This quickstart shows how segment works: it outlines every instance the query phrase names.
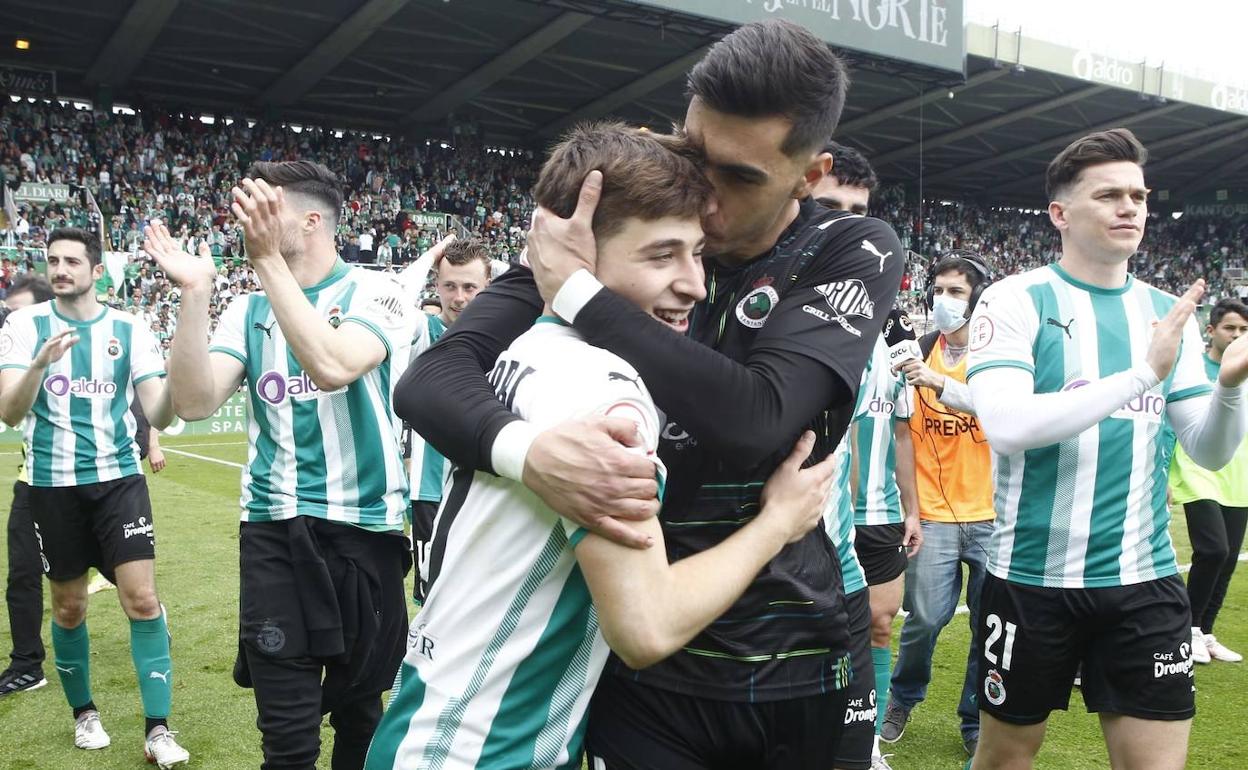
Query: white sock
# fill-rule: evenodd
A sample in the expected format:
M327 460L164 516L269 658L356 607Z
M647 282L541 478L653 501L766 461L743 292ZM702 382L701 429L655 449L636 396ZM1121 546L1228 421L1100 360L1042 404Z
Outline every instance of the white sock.
M881 756L880 743L880 737L878 733L874 736L873 753L873 757Z

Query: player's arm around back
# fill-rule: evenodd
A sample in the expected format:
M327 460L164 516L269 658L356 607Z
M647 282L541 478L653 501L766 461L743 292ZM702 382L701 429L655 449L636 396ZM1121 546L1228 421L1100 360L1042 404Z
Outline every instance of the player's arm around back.
M743 363L689 337L671 336L665 328L584 273L566 283L552 304L557 314L568 319L592 343L615 353L634 365L670 418L732 468L752 468L785 448L785 443L821 412L853 403L857 385L875 340L895 300L902 275L901 246L895 233L887 224L871 218L853 217L828 227L835 228L793 286L786 289L755 338ZM858 299L847 316L832 315L828 292L844 292ZM863 245L892 257L883 261Z
M786 461L779 466L764 489L760 515L716 547L669 565L658 519L653 518L629 524L656 539L656 547L639 550L617 544L595 534L586 534L576 546L576 556L593 598L604 639L626 664L635 670L653 665L675 652L728 609L749 586L759 571L787 544L798 539L821 522L833 467L831 457L805 471L800 467L814 446L814 433L805 432Z

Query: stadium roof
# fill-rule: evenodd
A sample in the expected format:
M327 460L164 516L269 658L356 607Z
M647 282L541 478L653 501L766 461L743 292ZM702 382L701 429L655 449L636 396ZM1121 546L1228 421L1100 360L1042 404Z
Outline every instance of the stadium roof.
M476 126L492 145L540 147L576 120L609 115L662 128L684 115L683 75L730 25L618 0L301 0L297 3L254 0L0 0L0 27L32 42L30 50L0 49L0 63L55 70L61 96L180 107L349 128L452 138L452 126ZM1021 35L970 26L965 78L859 53L849 54L855 80L837 138L864 149L886 181L922 184L925 195L1028 205L1043 204L1041 176L1046 162L1068 141L1090 130L1125 125L1136 131L1153 153L1148 176L1163 205L1212 196L1212 190L1248 188L1248 116L1182 100L1183 85L1162 89L1167 74L1156 71L1157 88L1147 87L1150 72L1094 56L1056 67L1061 52L1036 60L1031 42ZM1215 103L1248 112L1247 107L1224 95Z

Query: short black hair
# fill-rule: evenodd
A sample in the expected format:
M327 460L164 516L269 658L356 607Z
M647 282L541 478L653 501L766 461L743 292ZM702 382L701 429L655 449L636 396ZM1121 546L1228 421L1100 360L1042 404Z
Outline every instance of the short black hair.
M32 296L34 303L41 303L52 299L54 295L50 283L46 277L37 273L28 272L17 275L13 280L7 292L8 297L28 291Z
M1046 170L1045 189L1050 201L1059 199L1079 177L1083 170L1091 166L1120 161L1132 162L1143 167L1148 159L1148 151L1128 128L1115 128L1104 131L1092 133L1077 139L1066 147L1051 161Z
M866 188L870 192L874 192L879 187L879 180L874 170L865 156L856 149L834 142L828 142L823 151L833 155L833 163L829 174L835 178L840 184L845 186Z
M1247 322L1248 320L1248 305L1239 299L1231 298L1224 298L1216 303L1210 311L1209 320L1209 325L1215 327L1221 322L1226 315L1233 313L1238 315Z
M51 247L55 242L64 240L80 243L85 247L87 259L93 268L100 264L102 252L100 240L98 236L84 229L73 227L61 227L53 230L47 239L47 249Z
M814 151L830 139L840 119L849 83L848 72L841 58L811 32L789 21L772 19L744 25L714 44L690 72L687 79L687 96L699 98L717 112L744 117L783 116L791 121L792 126L780 150L791 157Z
M322 164L307 160L273 162L257 161L250 166L246 173L246 177L263 179L272 186L281 186L288 192L304 194L323 204L327 213L331 215L326 223L331 230L337 225L343 204L342 182L334 172Z
M938 259L932 269L931 274L932 279L948 273L958 273L966 278L972 290L991 279L986 263L977 253L968 250L956 249Z

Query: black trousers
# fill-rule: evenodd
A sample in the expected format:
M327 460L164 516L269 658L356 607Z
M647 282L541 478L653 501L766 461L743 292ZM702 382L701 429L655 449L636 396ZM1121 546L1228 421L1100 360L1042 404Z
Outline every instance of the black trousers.
M240 528L240 650L234 678L240 685L254 688L264 756L263 770L315 770L319 754L322 716L327 713L335 734L331 767L335 770L360 770L382 712L381 694L391 686L405 650L407 623L404 577L412 564L407 539L400 534L372 533L347 524L300 517L288 521L243 523Z
M265 759L262 770L315 770L320 751L320 730L323 713L322 678L325 668L324 661L303 657L283 660L264 655L249 645L243 645L257 704L257 726L261 732ZM331 764L332 770L358 770L363 767L369 745L382 714L381 692L363 694L351 702L334 704L328 720L335 731Z
M1192 565L1187 584L1192 609L1193 625L1201 628L1203 633L1212 634L1214 623L1224 601L1230 580L1235 570L1248 522L1248 508L1225 507L1211 500L1200 500L1184 504L1189 536L1193 548Z
M39 672L46 655L41 636L43 605L42 585L43 569L29 501L29 485L19 481L14 484L12 505L7 526L7 544L8 566L6 597L12 643L10 668L24 672Z

